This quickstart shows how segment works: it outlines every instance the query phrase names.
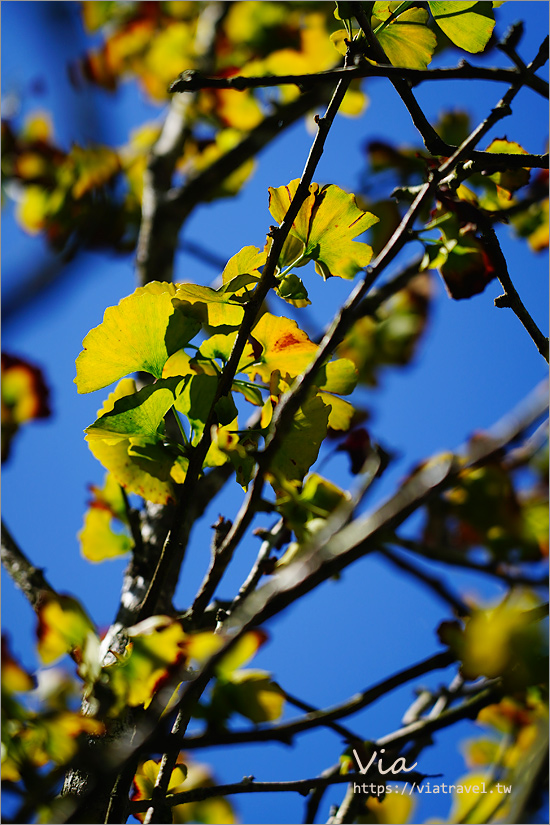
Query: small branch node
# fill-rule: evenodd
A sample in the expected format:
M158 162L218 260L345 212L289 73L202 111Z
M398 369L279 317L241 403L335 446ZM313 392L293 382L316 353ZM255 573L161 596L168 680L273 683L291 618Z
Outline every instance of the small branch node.
M511 308L512 305L510 296L505 292L494 299L494 306L500 308Z

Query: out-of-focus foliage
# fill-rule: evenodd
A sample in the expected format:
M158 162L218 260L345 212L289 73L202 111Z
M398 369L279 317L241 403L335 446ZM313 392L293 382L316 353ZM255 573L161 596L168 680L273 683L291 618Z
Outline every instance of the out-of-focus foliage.
M2 462L9 458L12 441L21 425L33 420L48 418L51 413L50 407L49 392L41 369L25 360L7 353L2 353L1 360L1 415L2 437Z

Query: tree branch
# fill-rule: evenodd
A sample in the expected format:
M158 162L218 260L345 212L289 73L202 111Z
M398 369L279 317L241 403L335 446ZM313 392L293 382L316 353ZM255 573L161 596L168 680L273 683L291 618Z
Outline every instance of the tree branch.
M34 611L38 612L45 595L57 595L55 590L49 583L45 577L42 569L34 566L27 558L13 538L7 527L2 519L1 530L1 560L6 570L16 585L25 595Z
M474 79L502 82L509 84L518 82L531 88L545 98L549 98L549 83L543 79L519 69L476 67L462 59L457 67L422 69L415 69L393 66L387 62L376 65L368 63L346 67L340 67L327 71L315 73L280 75L217 77L208 77L198 71L190 70L182 72L169 88L170 93L192 93L202 89L227 89L243 91L248 89L294 85L303 91L327 82L337 82L344 76L349 76L353 79L380 77L391 79L406 78L415 86L427 81L457 79L461 80Z
M482 236L485 243L485 248L492 262L498 279L504 290L503 294L494 299L495 306L502 308L506 307L511 308L528 333L539 351L548 364L549 360L549 339L545 337L523 303L510 277L506 261L493 227L488 225L483 227Z
M247 793L296 792L306 797L311 790L336 784L363 783L369 783L383 784L379 772L370 772L366 774L357 773L341 774L334 774L307 779L290 781L270 782L258 782L252 777L245 777L241 782L215 786L198 788L167 795L166 804L172 807L178 805L224 796ZM151 801L147 800L129 803L129 809L132 814L143 812ZM429 775L413 772L407 774L408 781L423 782ZM393 776L392 781L401 781Z
M173 99L159 138L152 148L144 177L141 224L137 247L136 263L138 280L141 286L153 280L172 281L173 258L177 245L177 236L181 227L181 221L173 214L174 210L166 209L163 195L169 190L176 164L190 131L189 113L194 103L194 97ZM227 2L211 2L206 4L198 19L195 46L199 64L206 72L214 67L214 49L218 25L229 8Z
M267 741L278 741L290 743L295 735L330 723L358 712L404 684L434 670L447 668L455 662L456 658L450 651L442 651L412 666L406 668L359 693L342 703L327 709L310 712L298 719L251 730L231 731L215 734L208 733L186 737L180 741L181 748L186 750L220 745L252 743Z
M272 241L261 278L250 300L246 306L244 317L229 359L219 381L215 399L206 423L202 437L191 458L187 475L185 480L182 498L184 501L186 489L192 489L193 479L200 471L211 441L211 427L213 423L214 407L218 400L229 392L243 351L261 305L269 290L276 282L274 276L280 253L301 206L308 194L315 170L323 153L326 140L330 129L347 90L350 81L342 78L335 90L324 117L317 120L318 130L312 146L296 191L283 220L280 226L272 231ZM227 565L232 557L236 543L233 538L229 541L229 536L235 535L233 528L219 551L220 562L217 569L212 571L201 587L192 607L191 615L195 617L205 609Z
M304 555L279 573L272 580L250 596L239 612L228 620L228 627L248 626L250 622L260 623L279 612L289 604L375 548L387 535L389 530L393 531L428 498L453 483L460 471L484 463L512 442L543 415L548 408L546 388L543 382L519 409L496 424L483 440L477 440L466 447L461 456L451 454L446 458L437 457L408 479L390 499L373 513L355 521L341 530L328 542L321 547L314 539L304 551Z

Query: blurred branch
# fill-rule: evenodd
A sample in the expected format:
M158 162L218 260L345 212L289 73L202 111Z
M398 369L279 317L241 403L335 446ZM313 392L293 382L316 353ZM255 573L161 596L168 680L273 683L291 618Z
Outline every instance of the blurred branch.
M476 79L503 82L509 84L517 82L530 87L545 98L549 97L549 83L543 79L521 69L476 67L462 60L457 67L449 68L415 69L392 66L387 59L380 65L367 63L311 74L280 75L217 77L208 77L200 72L190 70L182 72L169 88L169 92L189 93L204 89L231 89L239 91L256 88L272 87L284 85L295 85L302 91L308 91L313 87L326 82L336 82L344 76L348 76L354 79L377 77L393 78L407 78L414 86L426 81L458 79Z
M548 408L548 397L544 381L519 408L504 418L486 433L487 437L470 443L461 453L438 456L427 462L384 504L371 514L356 520L342 529L331 539L321 546L314 540L304 550L304 556L278 573L272 580L250 596L239 612L228 620L228 627L249 626L251 622L258 624L278 613L285 607L378 546L379 542L386 539L389 530L393 531L424 503L429 497L452 484L460 472L467 468L483 464L508 446L545 414Z
M2 519L1 530L1 560L6 570L14 582L27 598L34 611L38 612L45 595L57 595L54 589L44 576L43 569L35 566L29 561L13 538L13 537Z
M138 282L143 285L153 280L172 281L173 260L181 223L171 210L165 210L164 194L170 189L176 164L182 152L191 127L189 113L194 103L194 95L184 99L173 99L159 137L152 149L144 175L141 224L137 247L136 265ZM216 34L219 24L227 12L229 5L225 2L212 2L205 5L199 16L195 44L199 67L208 70L214 67Z
M449 547L444 547L437 550L414 540L395 535L391 541L395 544L430 561L458 567L493 576L510 585L524 585L532 587L548 587L548 575L537 578L518 572L507 571L505 562L498 562L486 565L472 561L464 553Z
M465 602L453 593L442 580L413 564L401 556L392 551L389 547L383 545L378 548L378 552L395 566L405 571L424 584L446 603L451 606L458 616L466 616L470 614L470 609Z

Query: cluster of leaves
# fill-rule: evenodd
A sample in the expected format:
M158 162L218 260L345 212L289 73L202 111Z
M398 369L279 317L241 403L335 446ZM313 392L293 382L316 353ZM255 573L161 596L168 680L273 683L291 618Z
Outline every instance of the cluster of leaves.
M17 221L30 234L43 233L54 249L77 249L80 245L129 252L136 243L140 220L143 179L148 156L161 131L156 122L147 123L133 132L125 145L117 148L105 145L73 146L67 151L55 142L49 115L39 111L20 124L6 120L2 124L2 169L4 190L17 201ZM85 79L111 92L124 82L135 78L152 103L165 104L169 85L184 67L190 71L202 65L197 3L124 3L100 2L82 4L83 21L89 32L103 31L104 43L99 49L91 50L72 71L75 81ZM321 71L338 65L340 58L328 36L337 23L326 3L266 3L234 2L218 28L211 69L212 73L222 77L243 73L266 74ZM293 87L284 87L279 96L268 101L253 91L214 90L202 93L185 112L189 132L176 170L180 179L196 177L239 143L243 136L259 125L274 105L290 102L301 93ZM205 200L236 194L255 168L251 157L218 185L204 190ZM360 114L366 101L359 89L350 90L342 111L350 115Z
M423 532L423 545L430 553L446 552L467 558L472 550L483 548L492 563L516 564L526 561L538 561L548 556L548 489L545 462L532 462L532 481L530 487L519 487L518 480L502 460L496 458L482 467L464 470L459 476L457 485L440 496L430 500Z
M230 394L218 397L219 377L231 354L247 304L259 282L269 245L261 253L256 247L245 247L227 263L219 290L190 284L150 283L105 312L103 323L86 336L77 364L76 384L80 392L92 392L134 371L148 372L156 381L138 391L132 378L123 378L100 410L98 419L86 430L89 448L127 491L159 504L174 498L174 485L184 482L191 452L201 438L207 422L212 429L212 442L205 460L205 469L232 461L240 484L246 488L251 478L259 438L266 434L279 399L316 355L318 347L294 321L264 311L254 325L239 362ZM292 270L312 260L321 276L353 277L371 258L372 250L367 244L352 240L378 220L371 214L358 209L354 198L333 185L321 187L313 183L282 251L278 266L276 294L293 304L308 299L304 284ZM357 383L357 372L352 359L329 360L321 369L270 469L275 486L294 479L300 483L315 460L328 430L347 431L355 409L340 396L349 394ZM271 190L270 209L274 218L280 222L298 183L294 181L287 186ZM240 430L234 393L261 410L259 426ZM168 436L163 419L172 408L179 423L180 441ZM209 335L199 345L191 343L202 330Z
M524 238L533 252L548 250L548 171L543 169L532 173L527 167L484 174L466 169L449 184L439 189L436 202L430 214L424 214L425 226L416 236L423 245L425 254L421 269L438 271L451 298L460 300L481 293L496 276L495 266L488 251L485 235L485 227L499 222L509 224L516 237ZM431 158L422 147L398 147L379 141L373 141L366 147L368 167L364 175L364 204L376 211L384 222L384 233L374 239L373 247L377 252L399 223L403 209L408 206L418 191L432 163ZM456 111L444 114L435 128L447 145L460 145L472 129L467 112ZM516 142L504 138L492 140L484 151L506 155L526 154L526 150ZM393 184L393 200L377 201L377 194L382 186L386 189Z

